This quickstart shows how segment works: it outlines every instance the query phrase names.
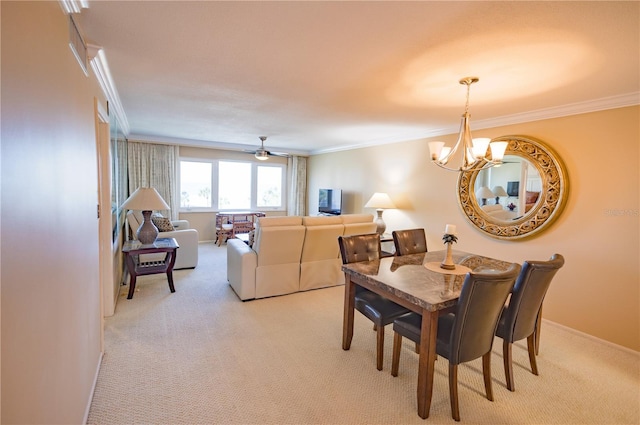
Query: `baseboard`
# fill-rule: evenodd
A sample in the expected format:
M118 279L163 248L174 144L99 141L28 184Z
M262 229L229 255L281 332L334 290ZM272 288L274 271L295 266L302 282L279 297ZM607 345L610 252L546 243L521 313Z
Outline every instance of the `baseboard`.
M104 353L100 352L99 358L97 364L97 366L92 385L87 405L85 411L82 423L87 424L89 414L93 398L97 384L99 374Z
M591 340L610 347L616 349L626 352L630 354L638 356L640 359L640 352L624 346L602 339L586 333L564 325L551 321L547 319L543 319L543 323L562 329L574 334ZM542 332L544 333L544 329Z

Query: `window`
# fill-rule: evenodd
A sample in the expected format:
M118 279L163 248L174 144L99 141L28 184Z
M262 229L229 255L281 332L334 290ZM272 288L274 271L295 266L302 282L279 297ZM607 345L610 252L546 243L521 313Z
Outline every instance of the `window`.
M192 208L211 208L212 192L212 163L208 162L180 161L180 192L181 196L180 207L189 209Z
M281 167L265 166L257 165L257 189L256 206L259 208L275 208L280 207L282 200L282 194L283 168Z
M286 175L286 166L282 164L273 164L265 165L251 162L216 160L210 160L180 159L180 185L181 201L180 206L182 211L241 210L285 210L285 198L284 191Z
M240 210L251 209L251 182L252 178L251 173L251 163L235 162L226 162L220 161L219 165L218 180L220 184L218 186L218 207L220 210L227 209L238 209Z

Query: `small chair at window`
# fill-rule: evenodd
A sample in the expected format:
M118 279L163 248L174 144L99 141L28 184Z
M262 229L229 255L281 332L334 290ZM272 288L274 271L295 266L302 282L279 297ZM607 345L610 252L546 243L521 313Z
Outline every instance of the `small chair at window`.
M363 287L356 286L355 303L355 309L374 323L374 329L377 333L377 341L376 364L378 371L383 369L384 336L385 326L391 323L397 318L409 313L409 310ZM381 249L380 238L379 234L375 233L373 234L342 236L338 237L339 246L343 264L364 261L372 261L380 258Z
M399 256L411 254L427 252L427 245L425 231L421 227L416 229L398 230L392 232L393 241L395 246L395 255Z
M250 215L234 214L232 220L232 233L231 237L238 237L238 235L242 235L246 236L246 241L248 241L248 237L250 232L254 229L253 217Z
M229 216L222 214L216 214L216 236L215 243L219 246L229 238L232 237L233 231L233 224L229 220Z

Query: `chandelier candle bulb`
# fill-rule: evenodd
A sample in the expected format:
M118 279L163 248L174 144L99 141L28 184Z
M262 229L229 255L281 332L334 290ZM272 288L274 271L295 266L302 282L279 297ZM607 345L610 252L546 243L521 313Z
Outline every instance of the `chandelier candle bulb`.
M457 141L453 147L448 147L444 146L443 142L430 142L429 145L431 161L436 165L447 170L452 171L463 172L476 171L498 165L501 165L505 150L507 146L504 142L492 142L490 138L472 138L470 127L469 100L470 86L480 80L476 77L465 77L458 82L466 86L466 99L465 110L461 117L460 129ZM451 167L447 165L459 148L462 152L462 164L458 167ZM491 147L491 160L487 155L487 147Z

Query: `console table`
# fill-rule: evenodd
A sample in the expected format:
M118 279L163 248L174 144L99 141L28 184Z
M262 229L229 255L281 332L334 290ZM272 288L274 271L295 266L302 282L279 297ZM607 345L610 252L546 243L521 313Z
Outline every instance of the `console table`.
M176 252L179 247L177 241L173 238L158 238L153 244L143 245L139 241L135 240L126 241L123 246L123 252L125 255L125 260L130 277L130 285L127 299L131 299L134 294L137 276L163 273L167 274L169 287L171 292L175 292L172 273L176 258ZM157 253L166 253L164 260L142 262L140 259L140 254L154 254Z

